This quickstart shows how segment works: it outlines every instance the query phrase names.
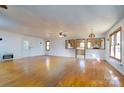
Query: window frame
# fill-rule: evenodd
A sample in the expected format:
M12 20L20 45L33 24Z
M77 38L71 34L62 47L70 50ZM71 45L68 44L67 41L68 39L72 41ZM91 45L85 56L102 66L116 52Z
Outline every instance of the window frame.
M114 32L109 35L109 56L114 59L120 62L122 61L122 31L120 26L119 28L114 31ZM116 47L117 43L116 45L117 39L117 33L120 32L120 59L116 58ZM112 40L112 36L114 35L114 56L111 56L111 50L112 42L111 44Z

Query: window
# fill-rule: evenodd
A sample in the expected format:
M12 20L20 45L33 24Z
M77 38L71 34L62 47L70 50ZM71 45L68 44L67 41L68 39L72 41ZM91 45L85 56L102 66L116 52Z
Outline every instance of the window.
M116 59L120 61L121 61L121 26L120 28L115 31L115 32L110 35L110 55L111 57Z
M93 48L91 46L91 42L88 42L88 49L89 49Z
M23 48L25 49L29 49L29 41L23 41Z
M49 51L50 49L50 41L46 41L46 51Z
M80 47L83 48L84 48L85 44L84 41L82 42L80 42Z

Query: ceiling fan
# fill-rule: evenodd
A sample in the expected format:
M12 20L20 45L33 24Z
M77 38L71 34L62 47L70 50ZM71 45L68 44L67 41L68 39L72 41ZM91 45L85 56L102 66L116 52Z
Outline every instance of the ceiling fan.
M0 5L0 8L7 9L9 8L5 5Z
M59 33L59 37L63 38L61 37L66 37L67 35L61 32Z
M67 34L64 34L67 32L61 32L57 33L49 33L49 35L52 35L53 37L53 35L61 38L66 37L67 37Z

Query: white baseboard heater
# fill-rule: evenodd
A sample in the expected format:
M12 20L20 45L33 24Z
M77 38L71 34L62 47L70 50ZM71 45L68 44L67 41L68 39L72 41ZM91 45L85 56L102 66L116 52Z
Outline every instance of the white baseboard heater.
M3 61L13 60L14 56L13 54L4 54L2 57Z

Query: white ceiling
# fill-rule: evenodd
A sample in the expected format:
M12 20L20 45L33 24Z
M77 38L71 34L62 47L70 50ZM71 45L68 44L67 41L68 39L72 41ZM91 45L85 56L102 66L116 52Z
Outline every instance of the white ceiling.
M40 6L36 5L28 5L24 6L8 6L9 9L8 10L4 10L5 16L0 16L0 28L5 30L19 33L24 34L40 37L45 38L49 38L53 37L58 33L62 31L68 34L68 36L82 36L87 35L91 32L91 28L93 27L94 33L97 34L101 34L105 33L109 29L119 20L124 16L124 6L87 6L82 5L82 6L77 5L59 6L61 5L56 6L52 5L51 6L43 5Z

